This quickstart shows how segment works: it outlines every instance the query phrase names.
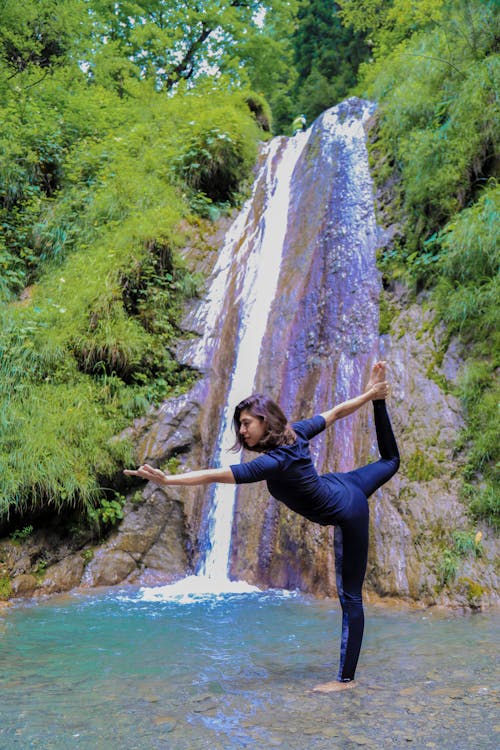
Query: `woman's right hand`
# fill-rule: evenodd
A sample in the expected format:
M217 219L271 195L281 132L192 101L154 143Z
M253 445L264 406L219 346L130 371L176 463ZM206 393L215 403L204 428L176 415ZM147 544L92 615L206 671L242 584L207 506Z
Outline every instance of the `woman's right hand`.
M388 381L383 381L372 384L369 392L371 400L385 400L389 395L390 391L390 387Z

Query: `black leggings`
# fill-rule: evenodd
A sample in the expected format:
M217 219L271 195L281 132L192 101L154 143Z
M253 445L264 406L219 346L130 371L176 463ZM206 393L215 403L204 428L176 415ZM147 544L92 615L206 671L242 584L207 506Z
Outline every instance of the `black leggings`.
M342 632L338 681L348 681L353 680L361 647L364 627L364 616L362 600L362 587L366 571L368 544L369 512L367 498L393 476L399 468L399 452L384 401L374 401L373 406L378 446L381 458L377 461L350 472L337 474L344 485L349 489L350 500L349 507L335 526L334 539L337 590L342 609Z

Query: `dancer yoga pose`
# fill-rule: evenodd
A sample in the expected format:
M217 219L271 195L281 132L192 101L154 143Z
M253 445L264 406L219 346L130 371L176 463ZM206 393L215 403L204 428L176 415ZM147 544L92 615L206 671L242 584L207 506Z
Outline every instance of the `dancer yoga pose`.
M253 460L227 468L207 469L176 475L168 475L146 464L135 470L126 470L124 474L138 476L161 485L196 485L217 482L238 484L266 480L270 494L296 512L316 523L335 526L334 541L337 590L343 612L339 672L336 680L317 686L314 691L330 692L352 687L363 635L364 623L362 588L367 562L369 514L367 498L395 474L399 466L399 453L385 405L389 389L386 379L386 362L378 362L373 366L370 379L364 393L312 418L289 424L280 407L273 401L262 394L254 394L236 406L233 420L236 433L235 449L242 447L263 454ZM310 457L309 440L338 420L355 412L368 401L373 402L376 433L381 459L347 473L329 473L318 475Z

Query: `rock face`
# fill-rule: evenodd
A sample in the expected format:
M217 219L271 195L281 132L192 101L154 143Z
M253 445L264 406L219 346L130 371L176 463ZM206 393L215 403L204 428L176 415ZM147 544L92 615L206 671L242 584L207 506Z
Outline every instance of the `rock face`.
M287 217L280 273L261 348L255 387L279 401L292 420L309 416L362 391L372 362L380 357L389 361L393 391L388 405L402 457L400 472L371 498L371 543L366 584L367 595L403 598L414 601L476 607L498 602L494 562L498 549L490 530L470 528L460 496L461 457L455 447L463 421L458 402L448 391L460 368L460 353L445 338L424 298L412 299L402 287L383 292L375 260L376 249L386 240L376 223L363 129L373 107L354 98L325 113L314 125L295 167L289 203L282 215ZM65 543L39 531L22 544L6 541L0 544L0 599L9 586L13 596L49 593L79 586L107 586L125 582L146 585L170 583L196 571L205 553L213 492L204 488L162 489L139 483L130 490L123 521L101 545ZM245 318L244 287L248 280L248 247L262 235L265 208L276 188L276 166L283 155L285 138L263 151L251 203L228 231L233 241L215 262L207 298L188 313L184 325L199 337L179 346L179 359L200 369L200 379L189 393L168 401L129 429L137 448L138 461L187 470L213 464L217 457L217 436L238 353L241 321ZM237 489L229 564L231 577L264 587L296 588L321 596L335 595L333 530L309 523L271 499L262 483ZM374 459L377 454L371 410L368 406L316 438L311 444L318 471L344 471ZM384 293L393 312L390 335L378 334L379 300ZM476 531L482 531L482 542L474 542ZM455 545L457 532L467 544ZM261 168L265 159L272 159L266 171Z
M383 338L381 346L384 355L391 364L393 388L390 406L401 454L401 471L372 498L371 549L366 585L382 596L401 596L426 603L454 604L468 607L497 602L498 579L493 572L498 546L493 533L485 527L472 528L466 514L466 509L460 498L462 457L456 447L463 420L459 402L442 385L453 385L460 367L453 342L445 349L445 333L436 323L423 298L409 303L399 291L391 300L399 311L392 323L391 335ZM470 551L462 556L454 552L453 533L461 534L470 541ZM451 556L457 568L452 577L446 575L446 561ZM482 531L483 538L476 554L472 541L477 531Z

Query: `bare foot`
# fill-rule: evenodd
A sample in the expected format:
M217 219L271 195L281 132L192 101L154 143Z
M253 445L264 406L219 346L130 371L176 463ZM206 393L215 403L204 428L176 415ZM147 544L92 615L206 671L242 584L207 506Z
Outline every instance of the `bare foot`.
M385 381L386 377L386 361L378 361L373 365L371 373L370 378L366 387L366 391L370 390L376 383L380 383Z
M335 680L333 681L318 685L314 687L312 692L326 693L337 692L357 686L357 683L353 680L347 682L343 682Z

